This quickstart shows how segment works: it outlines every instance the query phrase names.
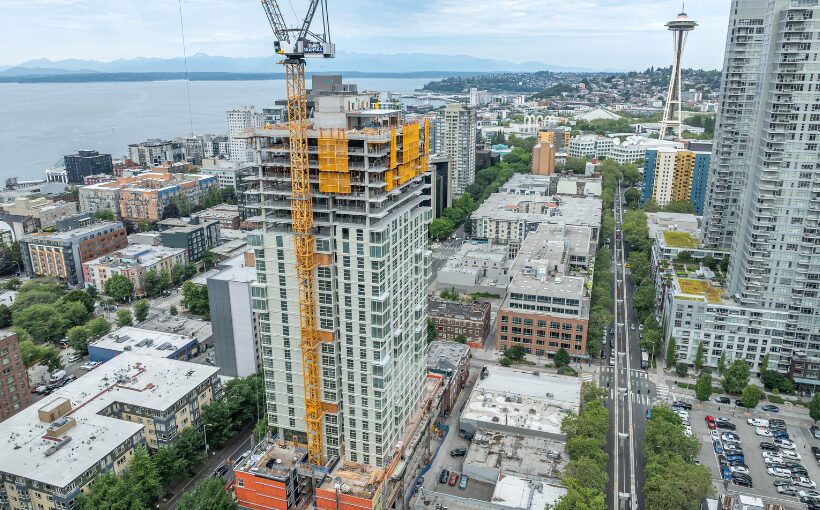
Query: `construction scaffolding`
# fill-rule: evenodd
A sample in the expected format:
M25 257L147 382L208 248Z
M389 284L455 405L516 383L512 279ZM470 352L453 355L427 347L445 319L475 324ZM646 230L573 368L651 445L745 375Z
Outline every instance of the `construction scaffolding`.
M348 141L346 131L342 129L320 129L318 139L319 187L319 191L323 193L338 193L347 194L351 193L351 180L348 163Z

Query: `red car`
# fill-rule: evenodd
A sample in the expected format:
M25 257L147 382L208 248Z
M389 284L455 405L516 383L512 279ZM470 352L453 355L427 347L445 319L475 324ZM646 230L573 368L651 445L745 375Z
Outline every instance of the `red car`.
M707 423L707 428L712 430L716 429L716 425L714 416L708 415L705 417L706 425Z
M457 483L459 479L459 475L457 473L453 472L450 476L450 478L448 484L451 486L455 486Z

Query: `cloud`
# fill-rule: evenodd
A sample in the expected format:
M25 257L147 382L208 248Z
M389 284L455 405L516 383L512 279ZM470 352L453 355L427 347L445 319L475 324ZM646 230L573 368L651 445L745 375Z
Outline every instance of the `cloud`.
M559 65L581 65L589 67L641 68L668 64L671 38L662 25L677 14L680 0L398 0L329 0L332 35L340 51L367 53L416 52L469 55L518 61L537 60ZM178 3L171 0L4 0L4 15L0 20L0 47L4 48L1 64L11 65L34 58L79 58L105 60L140 56L169 58L181 55ZM232 56L261 56L269 53L272 36L261 6L252 0L182 0L188 52ZM688 42L686 65L715 68L721 65L730 0L690 0L686 6L690 16L701 23ZM283 13L290 21L303 14L307 2L302 0L282 2Z

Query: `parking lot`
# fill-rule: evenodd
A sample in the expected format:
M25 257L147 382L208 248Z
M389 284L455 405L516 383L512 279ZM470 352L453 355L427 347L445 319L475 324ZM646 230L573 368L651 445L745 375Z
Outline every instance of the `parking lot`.
M718 411L718 405L708 402L704 406L698 406L689 412L693 435L703 443L699 462L708 467L717 488L722 489L723 483L710 431L707 427L705 416L710 415L716 418L726 418L736 426L736 430L716 429L721 433L728 431L733 432L740 438L745 462L753 484L751 488L730 484L730 490L758 496L770 503L778 503L788 508L805 509L806 505L799 502L797 497L777 493L774 481L790 479L777 477L769 474L763 459L760 442L772 443L774 438L756 435L755 427L747 423L748 418L760 418L764 419L777 418L784 420L791 440L797 445L795 451L802 459L785 461L800 463L808 472L808 478L816 482L820 482L820 467L811 450L811 446L820 446L820 442L812 438L809 431L809 425L806 421L775 413L767 413L756 409L751 412L732 406L721 406L724 411ZM810 490L794 486L795 490Z

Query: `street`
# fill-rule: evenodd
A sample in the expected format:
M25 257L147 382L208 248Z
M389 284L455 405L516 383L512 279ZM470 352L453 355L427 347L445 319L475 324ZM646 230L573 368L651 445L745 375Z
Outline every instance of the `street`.
M645 371L640 370L641 362L638 327L632 300L634 288L631 278L624 266L626 259L625 246L622 233L622 217L623 191L619 182L619 190L615 198L614 213L616 228L613 241L613 292L615 304L615 322L610 348L614 350L614 365L609 366L608 359L602 359L601 386L609 391L608 399L610 412L610 430L608 441L610 448L610 490L607 494L609 508L637 510L641 508L644 459L642 449L646 411L651 405L654 386Z

